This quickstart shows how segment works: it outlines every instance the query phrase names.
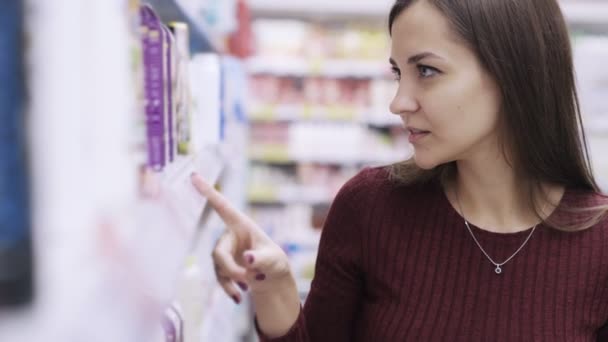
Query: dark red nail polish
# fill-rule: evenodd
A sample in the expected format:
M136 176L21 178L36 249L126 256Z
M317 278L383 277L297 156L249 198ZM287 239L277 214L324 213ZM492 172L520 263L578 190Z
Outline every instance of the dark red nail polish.
M235 295L236 296L232 296L232 298L236 304L240 304L240 299Z
M247 262L250 264L253 264L255 260L256 259L252 256L254 255L247 255L246 258L247 258Z
M256 275L255 279L259 281L262 281L266 279L266 278L265 274L260 274Z
M244 291L247 291L248 289L248 288L247 284L240 282L237 283L240 288Z

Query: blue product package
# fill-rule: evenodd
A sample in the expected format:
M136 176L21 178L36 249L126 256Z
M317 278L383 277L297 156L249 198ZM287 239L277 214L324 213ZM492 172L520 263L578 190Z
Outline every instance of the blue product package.
M32 269L28 175L27 160L26 155L24 105L25 98L23 58L23 0L2 0L0 4L0 306L12 306L27 303L32 299Z

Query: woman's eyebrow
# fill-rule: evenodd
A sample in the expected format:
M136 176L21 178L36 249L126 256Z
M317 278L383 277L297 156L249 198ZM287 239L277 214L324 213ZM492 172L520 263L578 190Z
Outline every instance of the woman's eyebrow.
M430 58L443 59L443 58L431 52L422 52L408 58L408 64L415 64L426 58ZM394 66L397 67L397 65L396 61L392 58L389 58L389 63Z
M426 58L433 58L442 59L441 57L431 52L423 52L412 56L408 58L408 64L415 64Z

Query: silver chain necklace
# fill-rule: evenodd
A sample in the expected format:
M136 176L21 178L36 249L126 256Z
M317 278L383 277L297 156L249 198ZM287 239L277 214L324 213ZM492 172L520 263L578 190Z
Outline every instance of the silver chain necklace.
M534 226L526 239L523 243L511 256L501 263L498 263L493 260L483 248L475 236L467 220L466 219L459 200L458 191L455 191L456 195L457 202L463 218L466 226L470 234L479 248L490 262L495 266L496 266L495 271L496 274L502 274L502 266L504 265L516 256L527 243L531 237L535 230L538 224Z

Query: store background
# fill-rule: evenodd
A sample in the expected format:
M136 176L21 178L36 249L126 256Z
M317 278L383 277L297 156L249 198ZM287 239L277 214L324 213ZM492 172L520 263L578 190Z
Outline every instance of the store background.
M253 341L250 303L235 306L216 284L209 254L223 227L215 214L203 214L206 202L193 191L188 178L196 170L213 183L240 208L248 212L289 254L304 298L312 275L320 229L331 200L339 187L364 166L385 164L406 158L410 152L402 126L387 108L396 86L390 73L386 19L392 0L279 1L275 0L152 0L148 10L141 10L145 1L131 0L80 1L76 0L3 0L0 10L4 15L0 35L0 89L0 116L6 124L0 131L0 162L0 197L0 253L17 248L25 258L0 263L0 290L16 283L23 288L21 302L11 303L0 292L0 341ZM561 1L572 32L583 112L596 175L603 188L608 191L608 100L608 0ZM9 93L22 80L25 91ZM29 205L10 205L29 197ZM12 243L15 237L33 243ZM17 268L24 272L18 277L10 272ZM20 235L10 230L19 223ZM34 284L31 296L26 284ZM165 25L154 19L154 11ZM25 35L16 34L21 26Z

